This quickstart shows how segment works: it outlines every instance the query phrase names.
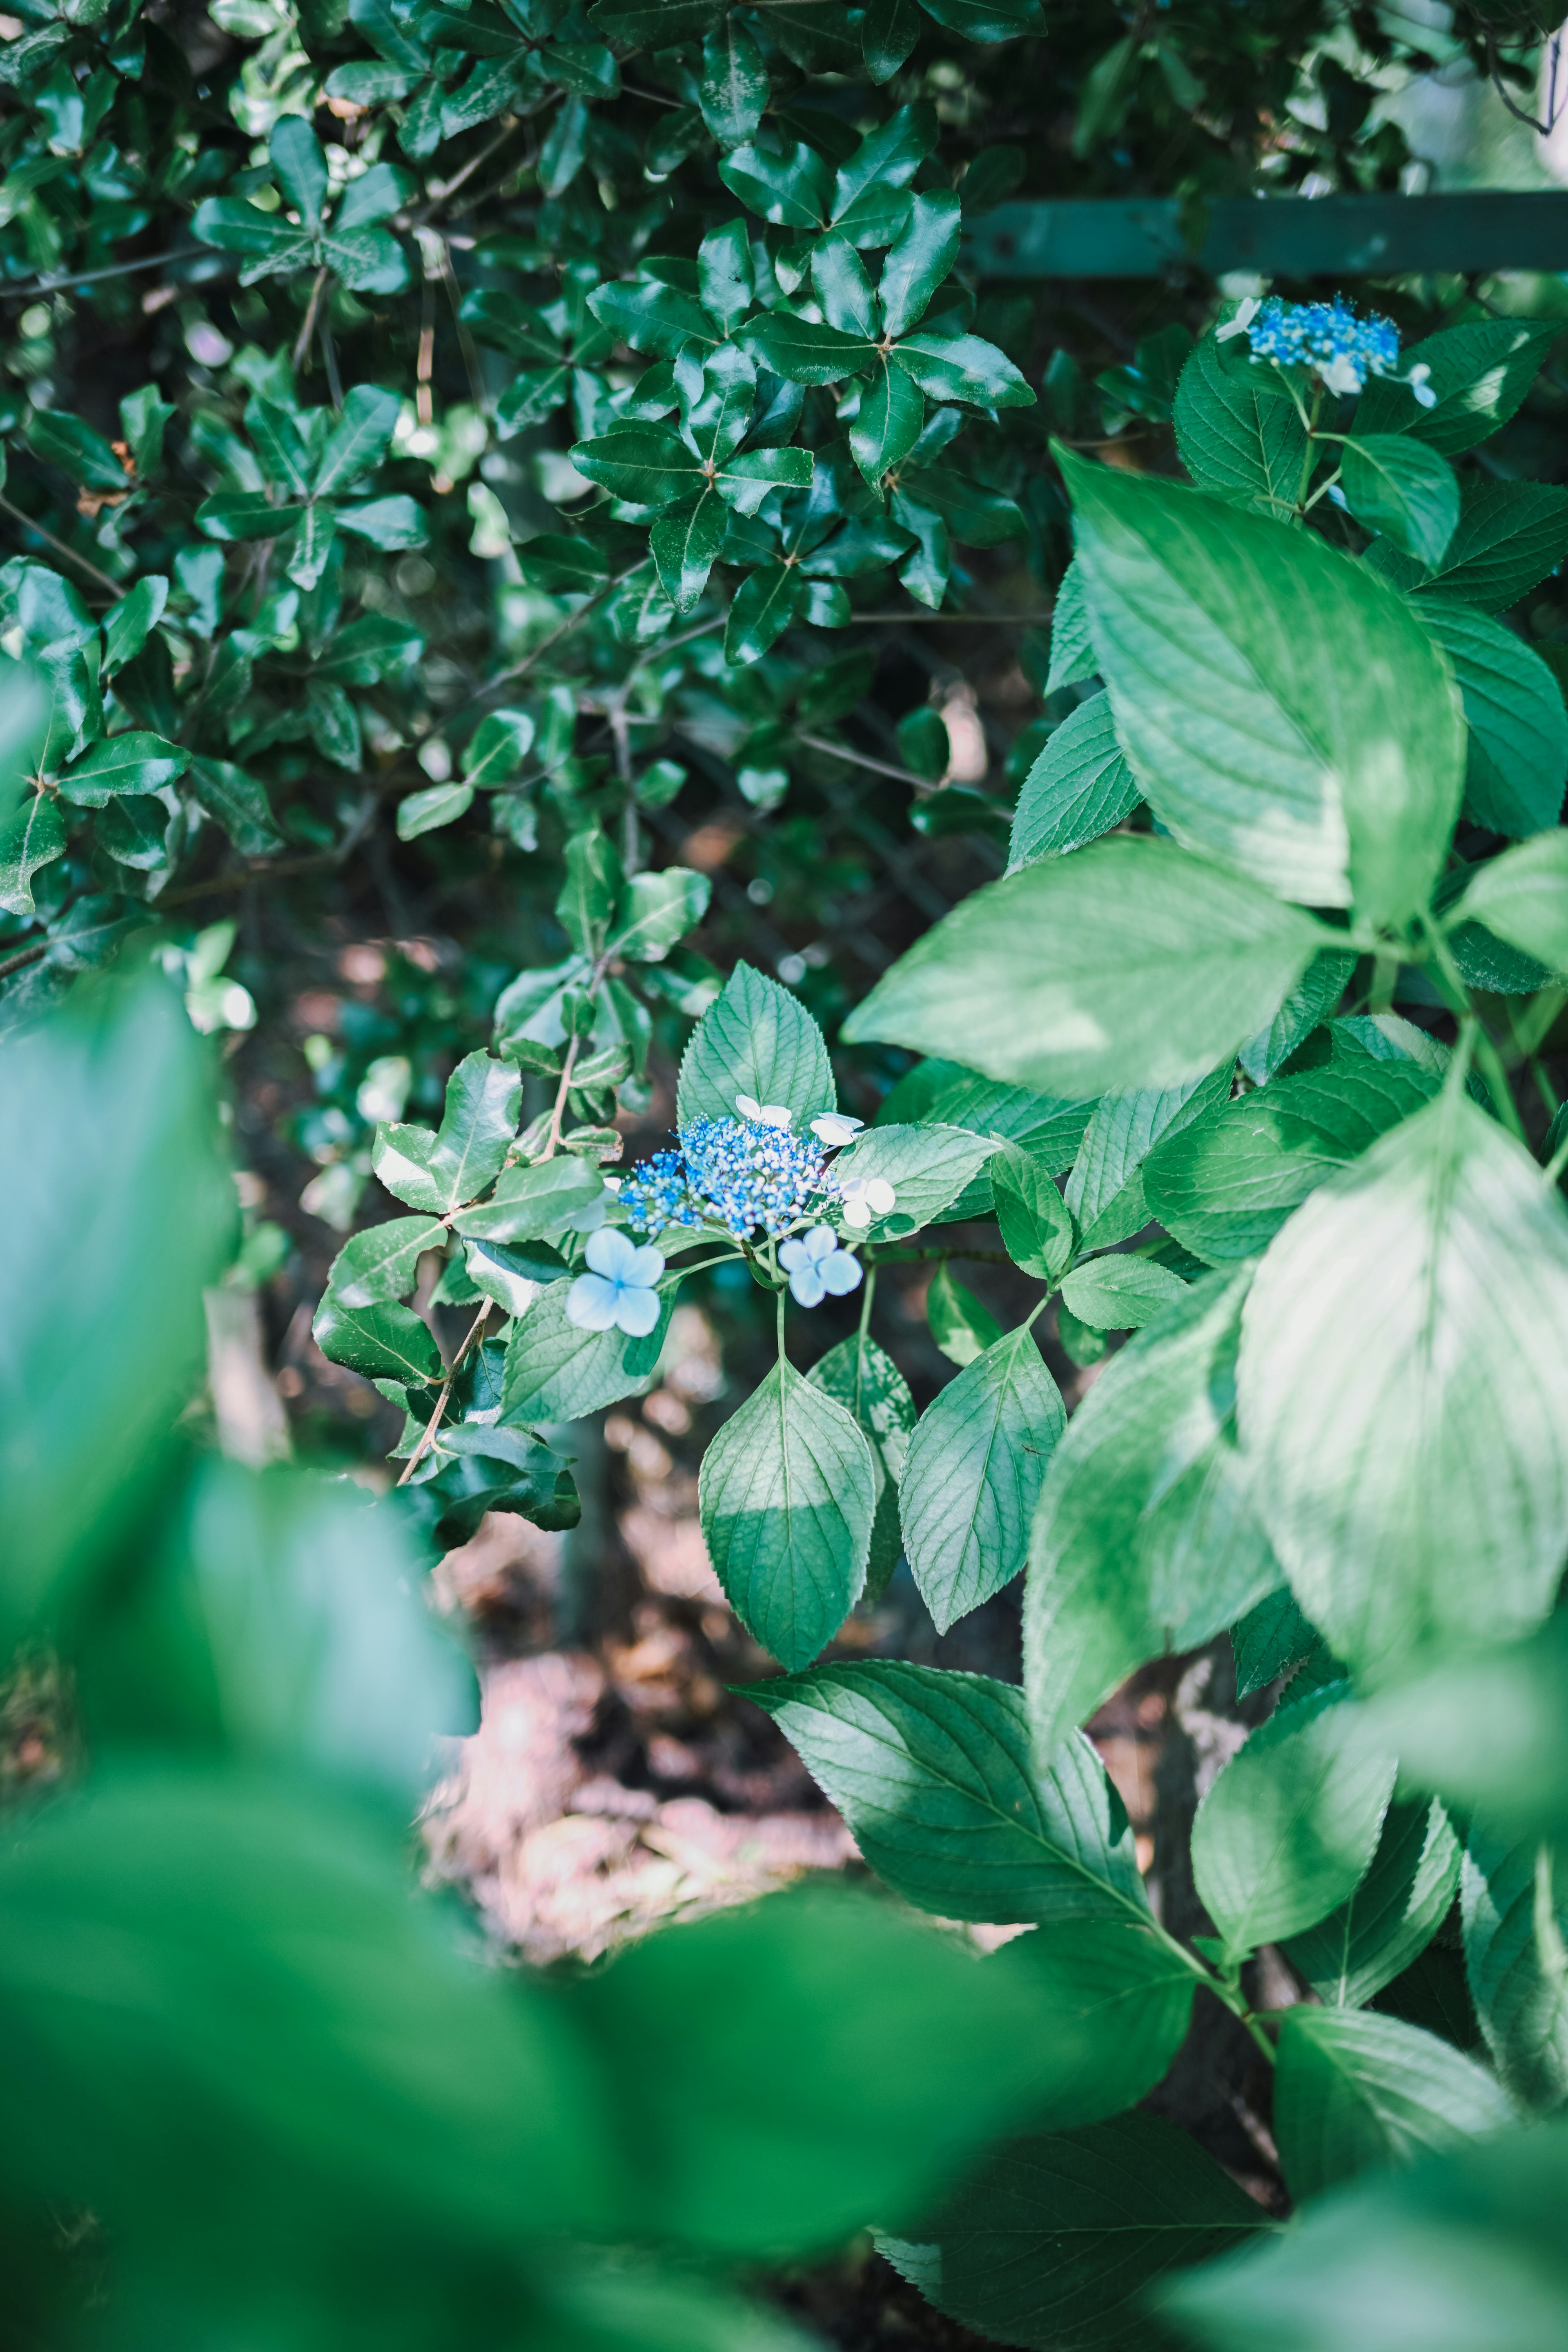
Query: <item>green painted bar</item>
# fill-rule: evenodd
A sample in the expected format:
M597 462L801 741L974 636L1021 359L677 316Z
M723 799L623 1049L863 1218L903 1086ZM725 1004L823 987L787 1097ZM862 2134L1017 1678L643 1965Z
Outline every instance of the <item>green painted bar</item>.
M974 220L966 237L965 258L982 276L993 278L1156 277L1183 264L1215 276L1233 270L1255 270L1268 276L1333 278L1510 268L1568 272L1568 191L1489 192L1421 196L1368 195L1220 200L1210 205L1196 253L1183 240L1182 208L1174 200L1019 200Z

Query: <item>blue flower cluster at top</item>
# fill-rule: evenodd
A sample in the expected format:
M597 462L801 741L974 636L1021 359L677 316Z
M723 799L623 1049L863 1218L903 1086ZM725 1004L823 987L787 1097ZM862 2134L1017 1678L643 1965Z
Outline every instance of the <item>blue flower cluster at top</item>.
M705 1222L721 1222L738 1241L759 1228L774 1239L837 1190L819 1145L809 1136L752 1122L700 1118L680 1131L679 1149L660 1152L621 1185L618 1197L635 1229L652 1234L671 1224L695 1227Z
M1283 365L1307 366L1320 373L1331 391L1359 394L1368 374L1389 375L1397 370L1400 354L1397 331L1391 320L1375 313L1361 320L1342 296L1331 303L1287 304L1277 298L1268 299L1245 326L1252 357Z

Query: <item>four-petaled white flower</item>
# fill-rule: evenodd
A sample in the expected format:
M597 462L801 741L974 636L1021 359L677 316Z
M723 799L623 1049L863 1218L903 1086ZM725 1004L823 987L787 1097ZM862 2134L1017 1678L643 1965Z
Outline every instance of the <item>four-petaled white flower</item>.
M837 1235L829 1226L818 1225L799 1237L785 1241L779 1249L779 1261L788 1276L790 1292L799 1305L808 1308L818 1305L826 1295L844 1296L859 1286L863 1273L858 1259L839 1247Z
M827 1148L839 1148L851 1142L865 1123L853 1116L834 1112L827 1112L811 1119L811 1130Z
M885 1216L895 1207L897 1196L893 1186L881 1177L849 1179L843 1186L841 1195L843 1218L847 1224L857 1229L866 1228L878 1217Z
M658 1321L660 1303L656 1286L666 1267L663 1254L652 1246L637 1247L620 1228L604 1227L591 1235L584 1254L589 1270L573 1282L566 1303L567 1318L578 1328L600 1332L616 1327L632 1338L650 1335Z
M788 1129L792 1125L793 1115L787 1107L777 1105L763 1105L747 1094L736 1097L737 1108L745 1119L774 1129Z
M1347 396L1359 394L1363 387L1363 375L1354 358L1348 354L1338 354L1327 361L1318 362L1317 371L1325 388L1338 396Z
M1259 310L1260 301L1258 298L1249 297L1242 300L1232 318L1215 330L1215 341L1221 342L1246 331Z
M1437 394L1431 387L1428 381L1432 371L1428 363L1417 362L1411 366L1405 380L1421 408L1429 409L1436 405Z

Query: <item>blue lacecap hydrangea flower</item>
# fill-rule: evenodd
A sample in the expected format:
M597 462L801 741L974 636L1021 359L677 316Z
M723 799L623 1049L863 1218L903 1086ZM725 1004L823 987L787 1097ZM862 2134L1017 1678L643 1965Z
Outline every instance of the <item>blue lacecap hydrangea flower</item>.
M680 1130L679 1149L659 1153L620 1186L619 1199L636 1230L655 1234L672 1224L694 1227L707 1221L721 1223L737 1241L760 1229L772 1239L785 1234L802 1216L838 1192L820 1145L814 1138L775 1126L703 1117Z
M1243 301L1234 317L1216 331L1220 341L1245 332L1253 360L1310 369L1335 394L1360 394L1370 374L1406 382L1421 406L1433 406L1436 396L1426 386L1429 367L1419 363L1399 378L1400 348L1397 331L1392 320L1374 312L1361 320L1342 295L1330 303L1287 304L1278 298Z

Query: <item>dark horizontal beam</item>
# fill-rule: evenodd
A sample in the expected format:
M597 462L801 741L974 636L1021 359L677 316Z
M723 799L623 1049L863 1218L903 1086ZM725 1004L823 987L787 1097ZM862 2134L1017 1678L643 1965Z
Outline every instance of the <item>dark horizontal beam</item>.
M1538 193L1489 192L1419 196L1344 195L1217 200L1198 215L1185 207L1187 226L1197 236L1195 249L1184 236L1184 207L1173 199L1016 200L973 222L966 241L966 258L981 276L994 278L1158 277L1184 265L1212 275L1252 269L1268 276L1340 278L1494 269L1568 270L1568 191Z

